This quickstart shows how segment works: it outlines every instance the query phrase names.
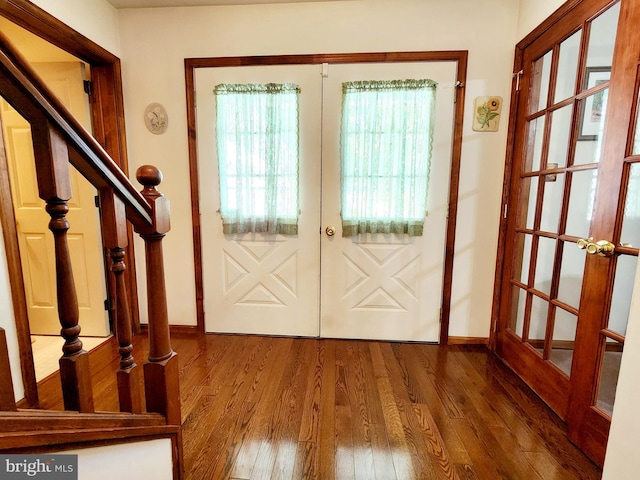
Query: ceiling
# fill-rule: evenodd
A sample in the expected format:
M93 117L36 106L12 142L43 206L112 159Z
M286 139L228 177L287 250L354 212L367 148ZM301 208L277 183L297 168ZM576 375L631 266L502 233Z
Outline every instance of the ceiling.
M298 3L309 2L328 1L326 0L106 0L112 5L117 8L146 8L167 7L190 6L210 6L233 5L266 4L269 3Z

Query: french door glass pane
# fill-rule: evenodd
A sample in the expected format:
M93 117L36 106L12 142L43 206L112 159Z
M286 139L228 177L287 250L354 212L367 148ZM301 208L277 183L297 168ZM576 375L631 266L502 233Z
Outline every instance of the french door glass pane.
M628 185L626 195L626 200L623 218L623 222L620 243L636 247L640 247L640 163L635 163L630 166Z
M605 120L608 96L608 87L587 97L580 102L580 114L578 124L578 141L583 142L592 142L589 146L581 149L579 158L577 152L574 164L579 164L596 163L600 161L601 151L601 140L603 132ZM596 72L592 76L600 75L603 79L609 75ZM595 79L594 84L603 81Z
M620 367L620 364L623 352L623 344L607 339L606 346L600 372L600 377L596 404L605 414L612 415Z
M510 324L510 328L522 339L523 333L524 318L525 312L526 298L527 294L524 290L516 286L513 286L512 309Z
M527 285L528 281L528 278L530 262L532 235L520 233L516 235L517 246L516 251L518 252L515 263L513 277L511 278L519 279L523 284Z
M558 227L561 209L563 203L564 185L565 174L553 174L544 176L544 193L542 213L540 224L540 230L554 233L558 232Z
M554 258L555 258L556 240L544 237L539 237L537 258L535 276L534 287L541 292L548 294L550 293L553 273Z
M527 128L528 128L527 136L528 142L524 170L526 172L540 171L544 133L545 121L545 117L541 116L528 122Z
M635 275L638 263L638 257L630 255L620 255L617 260L615 277L608 323L608 328L613 331L621 335L625 336L629 317L630 307Z
M567 163L569 141L571 132L573 105L571 104L552 112L551 117L551 129L548 152L548 168L566 167Z
M530 94L530 113L534 113L542 110L546 108L548 96L550 75L551 69L552 51L551 50L534 62L533 67L532 84Z
M573 172L572 176L568 210L565 232L566 234L584 238L588 236L593 213L597 180L597 170L593 169Z
M580 48L580 44L582 31L580 29L560 44L560 54L559 58L554 101L556 103L574 95L576 82L577 70Z
M534 223L537 199L538 183L539 183L537 175L534 177L526 177L522 179L522 183L520 199L521 204L519 218L519 227L523 227L529 229L534 229Z
M586 67L592 67L611 66L614 48L615 36L611 34L616 31L620 8L620 3L618 2L592 21L590 31Z
M581 292L585 260L586 258L585 251L578 249L575 243L563 242L563 250L559 280L557 299L577 309L579 307Z
M534 295L533 297L531 311L528 338L528 342L542 354L544 347L544 341L546 334L546 330L548 311L548 302Z
M566 374L570 376L577 325L577 317L574 315L560 308L556 308L551 352L549 360L560 368Z

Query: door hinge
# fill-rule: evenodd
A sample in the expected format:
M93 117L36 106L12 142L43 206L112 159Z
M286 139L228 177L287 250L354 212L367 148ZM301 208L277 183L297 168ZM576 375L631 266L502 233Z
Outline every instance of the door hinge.
M94 203L96 208L100 208L100 198L97 194L94 198Z
M105 311L109 311L113 310L113 302L111 298L108 298L104 300L104 307Z
M321 74L323 78L324 78L328 77L328 68L329 64L327 63L322 63L321 68Z
M458 89L460 89L464 88L465 85L464 82L460 81L456 81L455 86L456 87L453 92L454 96L453 101L454 104L457 103L457 97Z
M503 208L503 219L505 219L507 218L508 208L508 204L505 203L505 204Z
M84 91L85 93L90 96L94 94L93 82L89 80L85 80L83 81Z
M439 310L439 322L442 323L443 317L443 312L441 307Z
M523 74L523 70L520 70L520 71L513 73L512 76L516 78L516 85L515 90L518 91L519 91L520 85L520 79Z

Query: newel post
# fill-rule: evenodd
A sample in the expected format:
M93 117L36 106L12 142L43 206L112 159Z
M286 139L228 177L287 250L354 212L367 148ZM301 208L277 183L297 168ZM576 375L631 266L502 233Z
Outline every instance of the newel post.
M156 167L146 165L139 168L136 173L136 178L144 187L141 193L152 207L153 226L135 228L145 242L147 290L148 301L149 361L144 365L145 392L147 411L165 414L168 424L181 425L178 360L176 354L171 348L167 307L162 244L162 240L170 228L169 215L169 202L156 188L162 180L162 174Z
M71 186L68 148L64 139L48 123L33 123L32 132L39 195L46 203L46 210L51 218L49 226L54 238L58 315L61 326L61 335L64 339L63 354L59 361L64 404L65 409L92 413L94 409L90 369L88 357L80 339L79 310L67 238L67 232L70 226L65 214L69 211L68 201L71 197Z

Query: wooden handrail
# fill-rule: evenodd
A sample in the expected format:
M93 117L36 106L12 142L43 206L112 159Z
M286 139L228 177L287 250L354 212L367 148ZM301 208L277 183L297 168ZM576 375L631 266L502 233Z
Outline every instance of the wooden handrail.
M76 169L98 189L110 187L126 206L128 219L136 226L152 225L151 208L135 187L102 147L57 98L28 63L13 47L5 35L0 32L0 94L32 125L46 121L51 123L66 141L69 148L69 159Z

